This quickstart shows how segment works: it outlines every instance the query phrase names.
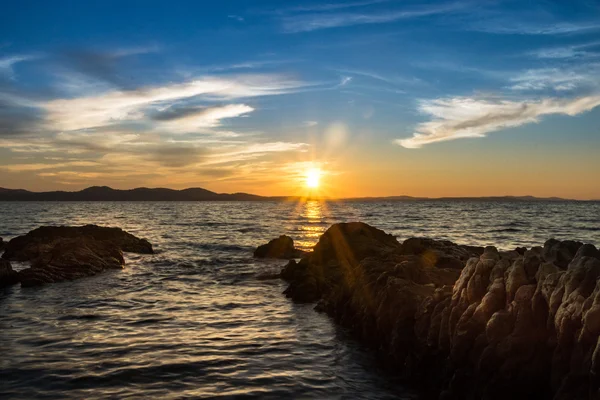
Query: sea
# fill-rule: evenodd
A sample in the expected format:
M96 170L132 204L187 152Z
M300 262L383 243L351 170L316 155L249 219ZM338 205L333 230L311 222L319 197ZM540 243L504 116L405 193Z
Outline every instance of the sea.
M523 202L445 201L383 202L308 202L0 202L0 236L7 240L42 225L92 225L117 226L152 242L157 254L147 255L126 254L126 268L79 280L31 288L12 287L0 289L0 399L189 399L284 399L417 399L419 394L378 361L371 351L355 341L349 333L334 324L326 315L315 312L311 304L294 304L282 294L287 285L281 280L257 280L260 273L279 271L286 261L252 259L254 248L283 233L292 237L299 248L310 249L326 229L335 222L363 221L394 235L401 241L414 236L451 240L460 244L497 246L500 250L541 245L549 238L574 239L600 246L600 202ZM15 269L25 268L24 264L14 263Z

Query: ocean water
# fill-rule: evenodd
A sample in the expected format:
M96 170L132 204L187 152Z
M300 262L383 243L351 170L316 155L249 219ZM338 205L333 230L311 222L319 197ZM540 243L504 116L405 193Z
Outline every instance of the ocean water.
M285 261L252 259L253 248L283 233L292 236L300 247L309 249L333 222L362 220L404 239L415 235L449 239L462 244L495 245L502 249L543 244L550 237L574 239L600 245L600 203L440 202L425 202L333 203L196 202L180 203L0 203L0 236L6 240L42 225L78 225L90 223L120 227L155 244L156 255L126 255L127 268L71 282L58 283L38 288L0 288L0 399L69 398L77 399L124 398L274 398L359 399L416 398L416 394L394 378L393 372L384 369L371 354L325 316L314 312L311 305L295 305L281 294L287 285L279 280L257 281L256 274L279 270Z

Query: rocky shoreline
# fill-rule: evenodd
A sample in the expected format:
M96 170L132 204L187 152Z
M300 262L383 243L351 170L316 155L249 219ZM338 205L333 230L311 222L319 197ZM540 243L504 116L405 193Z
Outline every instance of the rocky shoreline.
M123 251L144 254L153 254L152 246L147 240L138 238L133 235L118 228L101 227L94 225L86 225L79 227L58 227L46 226L38 228L25 235L16 237L5 243L0 239L4 252L0 261L0 287L21 283L22 287L37 286L45 284L71 280L94 275L109 269L122 269L125 263L123 256ZM29 262L32 266L17 272L13 270L10 261Z
M373 348L403 376L422 388L428 398L451 399L600 399L600 253L593 245L570 241L548 240L543 247L519 248L512 251L499 251L493 247L462 246L447 241L413 238L400 243L391 235L363 223L334 224L322 236L313 251L297 262L293 259L283 268L280 277L290 282L285 294L296 302L316 302L315 309L326 313L353 332L359 340Z
M400 243L391 235L361 222L333 224L321 237L310 253L296 249L291 238L282 236L257 249L253 256L291 259L279 274L265 274L258 279L282 278L290 283L284 294L296 302L314 303L317 311L324 312L353 332L360 341L372 348L403 377L422 389L429 399L600 399L600 251L590 244L550 239L543 246L500 251L493 247L476 247L423 238L412 238ZM0 287L20 283L25 287L76 279L124 267L123 251L152 255L152 244L120 229L87 225L80 227L41 227L0 245L4 252L0 261ZM18 271L13 271L10 261L29 261L31 267Z

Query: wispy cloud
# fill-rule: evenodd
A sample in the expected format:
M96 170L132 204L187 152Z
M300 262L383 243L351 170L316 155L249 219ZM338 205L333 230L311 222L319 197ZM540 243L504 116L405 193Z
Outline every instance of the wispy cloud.
M221 101L262 96L284 94L306 86L305 83L279 75L241 75L226 77L205 77L180 83L128 91L117 90L94 96L53 100L40 105L48 114L48 119L56 130L78 130L144 119L144 111L151 107L166 107L170 104L186 99L192 99L210 101ZM222 108L205 111L203 115L205 121L211 120L213 125L217 122L218 117L227 118L234 110L240 115L250 111L247 106L243 110L239 106L235 108Z
M321 4L305 5L287 8L283 12L308 12L329 11L352 8L362 7L377 4L389 2L391 0L366 0L364 1L347 2L337 3L329 3Z
M590 51L589 48L600 47L600 40L587 43L577 44L567 46L543 48L527 53L531 56L542 59L570 59L581 58L600 57L600 52L596 51Z
M466 4L458 3L452 3L443 5L429 6L424 6L399 10L389 10L354 13L347 12L341 13L301 13L294 15L281 17L281 21L284 32L290 33L307 32L318 30L366 24L373 24L388 23L400 20L423 17L447 13L459 10L464 8Z
M3 75L10 79L15 79L15 74L13 66L16 64L21 62L33 60L40 57L37 55L14 55L10 56L0 58L0 76Z
M104 51L85 49L71 49L63 51L58 58L59 63L61 66L93 79L105 82L118 88L128 90L133 89L139 84L132 79L132 74L125 74L118 68L119 64L124 59L128 57L159 52L159 46L140 46L138 47L120 48L108 51Z
M589 88L598 87L600 80L600 63L592 63L578 66L574 68L553 68L531 69L524 72L510 79L511 83L510 89L517 90L528 90L537 91L541 90L570 91L580 88Z
M431 117L431 121L419 124L412 138L395 140L395 143L407 148L418 148L428 144L464 138L484 137L488 133L507 128L517 127L529 123L539 122L543 116L555 114L574 116L600 106L600 95L595 95L569 99L562 99L552 98L536 101L495 101L483 99L464 97L459 97L421 102L419 109L423 113Z
M596 21L566 22L550 22L546 23L533 21L529 22L522 22L516 19L512 16L511 18L503 17L492 19L481 18L469 24L466 29L487 33L511 35L562 35L586 33L600 30L600 24Z

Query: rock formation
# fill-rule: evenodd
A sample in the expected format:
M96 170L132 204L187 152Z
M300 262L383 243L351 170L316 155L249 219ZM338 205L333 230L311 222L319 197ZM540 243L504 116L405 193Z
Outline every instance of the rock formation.
M5 242L4 244L3 238L0 237L0 251L4 251L3 250L5 246Z
M62 226L58 227L52 226L44 226L31 231L25 235L16 237L12 239L6 244L3 258L18 261L30 261L40 256L47 246L59 238L77 238L85 236L101 241L111 243L122 251L144 254L153 254L152 246L147 240L138 238L131 234L115 227L104 227L93 225L86 225L79 227L74 227Z
M34 230L25 235L14 238L7 243L5 252L2 257L11 260L31 262L31 267L17 272L18 279L24 287L75 279L87 276L91 276L108 269L123 269L124 261L122 251L133 252L147 254L153 252L151 244L147 241L136 237L118 228L109 228L90 225L80 227L42 227Z
M282 235L280 237L272 240L265 244L258 247L254 252L254 257L259 258L266 258L289 259L299 258L305 255L306 252L295 248L293 240L290 236Z
M3 287L15 284L19 282L18 273L12 269L10 262L6 260L0 259L0 288Z
M414 383L420 383L432 399L600 399L600 253L594 246L577 242L550 240L542 247L502 252L493 247L479 248L428 239L410 239L401 244L382 231L362 223L334 224L320 239L313 251L299 262L291 261L282 271L282 277L290 282L286 295L299 302L318 302L316 308L327 313L356 334L358 338L378 351Z

